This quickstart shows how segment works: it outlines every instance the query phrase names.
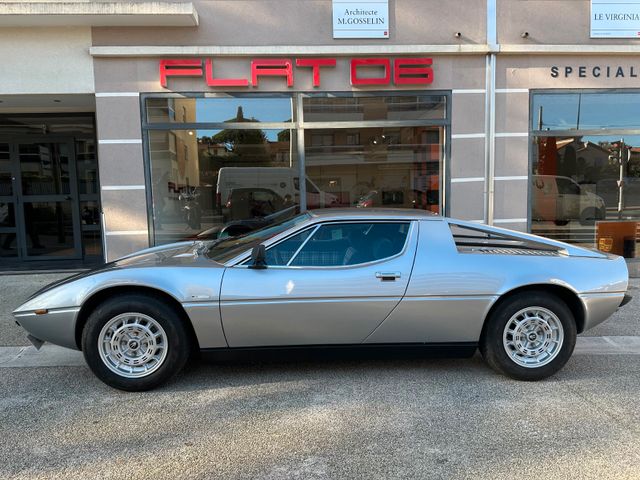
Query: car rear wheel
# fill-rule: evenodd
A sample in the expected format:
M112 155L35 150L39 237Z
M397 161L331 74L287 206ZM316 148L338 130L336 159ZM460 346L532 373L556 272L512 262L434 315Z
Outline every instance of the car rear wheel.
M487 321L480 343L480 350L487 363L495 370L515 379L532 381L546 378L554 374L564 366L570 357L575 346L577 331L574 317L571 311L563 301L554 295L540 291L520 293L501 302Z
M115 388L128 391L142 391L152 389L165 382L178 373L184 367L189 355L189 337L179 313L171 306L160 299L150 295L127 294L115 296L102 303L90 314L82 334L82 350L87 363L96 376L106 384Z

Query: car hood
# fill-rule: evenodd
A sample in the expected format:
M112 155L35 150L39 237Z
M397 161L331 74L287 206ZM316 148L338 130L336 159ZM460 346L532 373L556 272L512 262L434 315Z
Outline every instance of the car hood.
M120 258L89 271L79 273L48 285L31 295L15 312L25 309L32 299L63 286L76 282L80 283L92 277L102 279L122 276L117 272L129 269L138 269L145 270L149 267L174 267L205 266L209 268L225 268L201 254L202 250L206 247L209 242L195 241L185 241L166 245L148 248Z
M120 258L106 265L112 268L120 268L138 266L150 266L164 264L181 264L190 263L198 258L200 250L206 247L206 242L200 241L185 241L148 248Z
M186 265L195 261L199 258L198 250L204 246L205 242L199 241L184 241L145 249L120 258L90 270L76 274L58 281L50 284L39 290L29 297L29 299L33 298L44 292L52 289L95 274L111 270L135 267L144 267L164 265ZM217 266L214 262L209 261L211 266Z

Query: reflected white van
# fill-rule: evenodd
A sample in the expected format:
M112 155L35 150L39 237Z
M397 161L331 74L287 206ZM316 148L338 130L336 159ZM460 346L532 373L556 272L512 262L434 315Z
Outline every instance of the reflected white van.
M530 178L532 182L533 220L540 221L552 221L557 225L565 225L574 220L579 220L582 225L591 225L597 220L606 219L606 208L604 200L599 196L587 190L584 186L579 184L569 177L549 175L534 175Z
M271 190L284 199L289 196L295 203L299 203L300 195L299 173L296 169L284 167L221 167L218 173L217 188L217 196L218 204L224 205L230 197L232 190L237 189L257 188ZM328 207L337 204L338 196L323 191L307 177L306 182L306 191L307 207L311 209Z

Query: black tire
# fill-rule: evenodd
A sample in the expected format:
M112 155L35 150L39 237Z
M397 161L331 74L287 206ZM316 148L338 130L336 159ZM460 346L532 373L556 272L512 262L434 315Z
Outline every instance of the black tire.
M189 358L191 347L190 337L180 313L161 298L153 295L139 294L123 294L114 296L99 304L90 315L82 332L81 346L86 361L92 371L101 381L114 388L127 391L144 391L152 389L164 383L179 373ZM124 313L136 313L148 316L160 325L166 335L166 354L153 372L145 376L134 378L129 378L119 374L110 369L101 357L98 345L98 339L103 328L112 319Z
M568 220L554 220L554 224L557 226L564 226L568 225L570 221Z
M482 356L490 367L498 372L518 380L535 381L544 379L554 374L562 368L572 355L576 343L577 331L575 320L571 311L563 301L555 295L542 291L527 291L506 298L500 303L487 320L482 335L479 346ZM503 342L503 335L508 322L514 315L529 307L540 307L550 311L557 317L561 324L564 337L561 346L551 361L541 366L534 366L526 367L519 364L509 356Z

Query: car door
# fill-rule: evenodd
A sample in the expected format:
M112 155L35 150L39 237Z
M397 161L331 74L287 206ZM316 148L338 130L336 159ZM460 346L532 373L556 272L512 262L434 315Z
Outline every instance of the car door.
M250 269L247 262L226 269L221 290L221 316L228 344L233 347L297 345L359 344L389 315L406 291L413 264L417 242L418 228L411 222L369 222L333 222L312 226L291 236L268 248L266 253L267 269Z

